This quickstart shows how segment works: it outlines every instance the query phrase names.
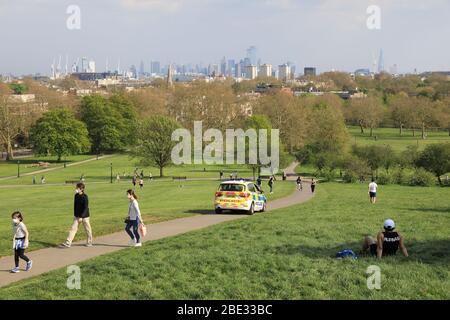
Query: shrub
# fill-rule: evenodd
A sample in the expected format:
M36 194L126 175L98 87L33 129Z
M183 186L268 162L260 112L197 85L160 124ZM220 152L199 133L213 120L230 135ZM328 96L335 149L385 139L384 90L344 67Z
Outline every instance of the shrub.
M378 174L378 177L376 182L381 185L386 185L395 183L394 181L394 177L392 173L384 172L382 172Z
M358 174L353 171L349 170L348 170L344 173L343 177L343 181L347 183L354 183L358 181L359 179L359 178Z
M410 175L408 181L408 185L413 186L424 186L422 187L434 186L436 182L436 178L435 177L432 173L425 170L421 168L418 168Z

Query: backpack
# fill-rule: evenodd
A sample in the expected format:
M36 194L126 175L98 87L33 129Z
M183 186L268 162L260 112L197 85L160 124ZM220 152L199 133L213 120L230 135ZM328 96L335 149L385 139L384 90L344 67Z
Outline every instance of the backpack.
M357 259L358 258L356 254L350 249L344 249L336 254L336 258L340 259L347 258Z

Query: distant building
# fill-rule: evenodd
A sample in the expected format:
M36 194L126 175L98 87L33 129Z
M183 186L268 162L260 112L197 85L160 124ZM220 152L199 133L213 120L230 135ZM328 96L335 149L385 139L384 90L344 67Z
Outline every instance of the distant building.
M242 74L241 63L236 63L235 66L235 77L238 78L242 77Z
M279 65L278 70L278 76L279 80L286 81L290 79L291 77L291 70L289 65L287 64L282 64L284 65Z
M253 80L254 79L257 77L257 66L255 65L248 65L250 66L246 66L246 78L249 79Z
M261 64L259 75L263 77L271 77L272 75L272 65L270 64L263 64L262 66Z
M88 68L86 72L93 73L97 72L96 71L96 65L95 61L92 60L88 62Z
M72 76L80 80L87 81L94 81L102 79L106 79L117 75L118 74L107 72L100 73L92 72L94 73L87 72L81 73L72 73Z
M355 74L355 76L370 76L371 74L371 73L370 69L366 68L362 68L364 69L358 69L354 72Z
M154 74L160 74L161 72L161 66L159 61L152 61L151 64L151 73Z
M258 61L257 58L257 48L254 46L250 46L247 50L247 55L246 59L248 59L248 64L246 65L256 65Z
M316 76L316 68L314 67L305 67L304 70L304 76Z

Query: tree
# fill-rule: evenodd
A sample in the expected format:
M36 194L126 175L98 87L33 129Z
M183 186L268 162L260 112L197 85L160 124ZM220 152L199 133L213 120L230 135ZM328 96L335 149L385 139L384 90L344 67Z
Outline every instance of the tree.
M132 143L134 137L136 128L136 124L134 107L130 101L121 96L115 95L108 99L98 95L84 97L81 104L80 113L81 119L87 126L91 143L91 152L98 154L107 151L116 151L121 150Z
M163 177L163 168L171 163L171 153L173 148L176 144L176 142L171 140L172 134L177 128L180 128L179 124L174 120L168 117L157 115L158 116L153 116L145 120L138 126L137 135L137 142L132 152L133 156L140 159L143 165L152 165L157 166L160 170L160 177Z
M369 98L359 99L352 99L349 106L350 118L357 122L361 129L361 133L364 133L363 127L369 128L371 138L373 135L373 129L377 128L383 119L384 111L381 101L378 98L370 97Z
M23 126L23 118L18 114L13 112L13 107L9 101L8 96L4 95L0 95L0 142L6 151L6 160L10 160L14 159L14 155L12 147L15 140L20 134Z
M398 126L399 130L400 136L403 134L403 130L404 126L410 126L412 121L411 116L413 102L406 94L396 96L389 101L389 106L391 117L395 124Z
M40 155L56 155L59 163L62 157L74 154L79 154L87 152L90 146L87 129L84 123L75 119L74 114L66 108L55 109L44 114L30 130L30 140L33 146L34 152Z
M27 90L27 86L21 83L11 83L10 86L11 89L14 93L15 94L19 95L24 94Z
M442 185L441 176L442 175L450 171L450 143L442 143L438 144L431 144L425 147L425 149L421 152L419 157L416 161L416 165L434 173L438 179L440 185Z

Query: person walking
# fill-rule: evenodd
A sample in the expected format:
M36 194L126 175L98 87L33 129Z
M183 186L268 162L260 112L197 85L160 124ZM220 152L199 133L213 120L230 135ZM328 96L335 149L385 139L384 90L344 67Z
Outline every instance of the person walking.
M224 179L223 178L223 174L224 175L223 171L221 170L219 174L220 176L220 180Z
M41 184L45 184L45 176L42 176L41 179Z
M297 190L302 191L303 189L301 176L298 176L297 180L296 181L297 186Z
M271 195L273 192L274 177L272 175L269 179L268 184L270 192Z
M127 192L127 196L129 201L129 205L128 216L126 220L126 225L125 230L130 237L131 238L130 242L130 246L138 247L142 246L141 239L139 232L139 227L140 223L143 223L139 206L138 202L138 198L133 190L129 189ZM130 229L133 228L133 231Z
M137 177L133 176L132 181L133 186L135 189L136 185L136 178Z
M121 180L120 175L121 174L117 174L116 179L117 183L120 183L120 178Z
M372 179L370 184L369 182L369 188L368 192L370 201L373 205L374 204L376 203L377 191L378 186L373 178Z
M261 189L262 185L262 181L260 176L259 175L256 181L257 186Z
M152 181L153 179L152 173L150 171L149 176L149 180Z
M141 190L144 186L144 180L142 178L139 180L139 184Z
M18 210L12 214L13 243L14 255L15 267L11 271L11 273L16 273L20 272L19 265L19 258L26 262L26 267L25 271L29 271L32 267L32 261L24 253L26 248L28 248L29 242L29 234L28 230L26 226L23 222L23 215Z
M315 192L316 184L316 180L315 182L314 178L312 178L311 183L311 192L313 193Z
M36 185L37 183L37 178L35 174L33 177L33 185Z
M62 245L63 247L70 248L73 240L76 235L80 223L82 223L84 227L87 237L86 247L91 247L93 239L92 235L92 231L90 223L90 219L89 200L87 195L85 192L85 187L84 183L79 182L81 183L77 183L75 192L74 201L74 217L72 226L68 236L66 240Z

